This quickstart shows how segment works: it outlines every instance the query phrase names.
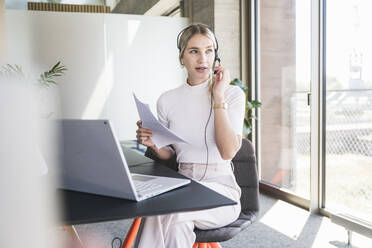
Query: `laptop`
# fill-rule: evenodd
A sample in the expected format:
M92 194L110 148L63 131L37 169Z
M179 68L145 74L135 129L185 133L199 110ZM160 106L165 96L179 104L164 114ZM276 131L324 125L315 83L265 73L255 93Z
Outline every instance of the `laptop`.
M185 185L190 183L190 179L183 179L130 173L126 159L114 131L112 123L108 120L91 120L69 119L60 120L61 128L61 136L62 147L60 156L62 164L60 172L61 176L60 184L60 188L107 196L122 198L137 201L141 201Z

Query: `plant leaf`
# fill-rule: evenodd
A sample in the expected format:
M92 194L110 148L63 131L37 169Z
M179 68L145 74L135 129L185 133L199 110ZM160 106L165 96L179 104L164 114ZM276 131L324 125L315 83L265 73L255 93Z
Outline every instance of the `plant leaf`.
M246 103L246 107L249 111L250 110L254 107L252 103L249 101L247 101Z
M62 62L58 61L52 68L50 71L54 71L60 64Z
M45 85L49 87L51 83L52 84L56 84L58 83L54 80L52 80L56 77L61 77L67 69L63 64L62 66L60 61L58 61L50 70L45 72L40 75L40 79L38 80L40 83Z
M250 124L247 118L245 118L244 121L244 126L250 127Z
M258 108L262 106L262 103L256 100L255 100L251 101L251 102L254 108Z
M240 82L241 81L237 78L233 79L230 83L230 85L238 85Z
M240 79L237 78L233 79L230 83L230 85L234 85L240 87L246 94L248 91L248 87L244 85Z
M244 126L243 129L243 131L245 135L249 135L251 132L251 128Z

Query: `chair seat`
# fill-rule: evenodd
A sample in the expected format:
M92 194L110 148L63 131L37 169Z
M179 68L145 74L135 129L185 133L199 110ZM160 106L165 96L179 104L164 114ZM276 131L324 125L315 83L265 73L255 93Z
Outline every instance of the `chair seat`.
M230 239L246 228L256 220L257 216L257 212L253 212L241 213L238 219L232 223L223 227L219 228L206 230L202 230L195 228L194 231L196 235L196 242L201 243L217 242L221 242L226 241Z

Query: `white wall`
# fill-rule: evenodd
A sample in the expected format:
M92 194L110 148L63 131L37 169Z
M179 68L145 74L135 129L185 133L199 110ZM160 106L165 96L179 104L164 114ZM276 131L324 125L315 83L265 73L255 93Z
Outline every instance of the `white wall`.
M9 63L21 64L25 68L40 72L47 69L60 59L68 69L66 75L59 84L62 111L59 115L65 118L82 118L86 119L107 118L112 120L120 140L129 139L135 139L136 122L138 118L132 94L133 90L140 99L150 104L155 115L155 105L157 99L162 92L176 87L185 81L185 74L179 66L176 39L178 32L188 23L186 18L151 17L132 15L111 14L69 13L6 10L7 38L7 59ZM51 88L50 93L54 98L58 97Z

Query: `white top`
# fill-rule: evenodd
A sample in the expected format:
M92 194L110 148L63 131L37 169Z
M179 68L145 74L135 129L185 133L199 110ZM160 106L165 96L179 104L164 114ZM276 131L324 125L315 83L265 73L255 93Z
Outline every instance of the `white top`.
M181 143L173 144L177 157L177 163L207 163L207 151L205 143L205 128L210 112L210 94L208 90L208 80L204 83L194 86L185 83L179 87L165 92L160 96L157 102L157 112L159 121L190 144ZM237 135L242 136L243 123L245 111L245 93L237 86L229 85L225 93L225 100L228 105L227 111L231 126ZM207 136L208 152L208 163L215 163L224 161L219 153L214 136L214 111L212 107L212 112L206 132Z

